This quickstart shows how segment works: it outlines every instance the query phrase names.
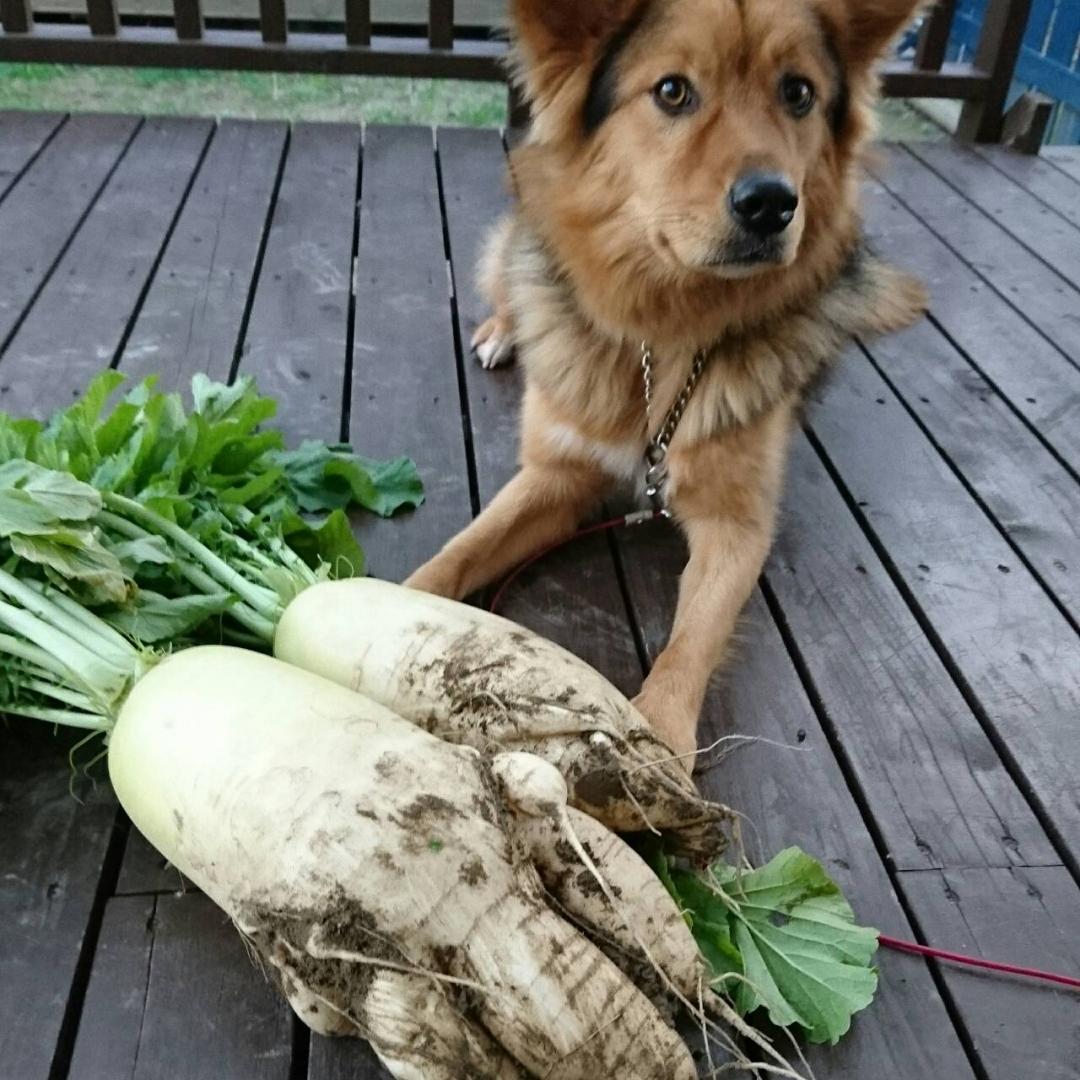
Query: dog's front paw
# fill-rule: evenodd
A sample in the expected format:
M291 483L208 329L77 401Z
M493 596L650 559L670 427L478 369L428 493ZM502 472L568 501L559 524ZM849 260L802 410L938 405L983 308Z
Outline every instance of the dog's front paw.
M436 557L416 570L404 583L404 587L459 601L461 588L460 572L457 568L441 557Z
M696 735L697 715L685 712L685 707L677 698L660 687L646 683L642 690L632 703L648 722L655 733L680 761L688 773L693 773L698 749Z
M483 367L489 371L510 362L514 354L514 346L512 338L512 328L508 319L496 314L481 325L472 338L472 349Z

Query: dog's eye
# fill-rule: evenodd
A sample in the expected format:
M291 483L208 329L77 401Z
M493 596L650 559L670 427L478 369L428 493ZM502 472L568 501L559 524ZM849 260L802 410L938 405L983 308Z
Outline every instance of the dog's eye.
M666 112L673 115L688 112L696 103L696 96L693 86L684 76L666 76L654 87L653 96L659 106Z
M810 81L800 76L788 75L781 80L780 94L783 102L792 114L799 118L806 116L812 109L816 100L816 90Z

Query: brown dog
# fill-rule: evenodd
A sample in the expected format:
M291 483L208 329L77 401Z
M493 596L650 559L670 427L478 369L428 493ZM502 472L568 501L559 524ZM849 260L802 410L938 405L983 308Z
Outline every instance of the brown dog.
M704 693L771 546L790 430L806 386L840 350L850 334L892 331L913 322L925 304L921 287L862 251L857 200L859 166L876 85L871 66L918 6L915 0L517 0L512 4L519 78L533 107L533 130L510 162L519 206L495 233L481 274L496 311L474 340L482 362L497 362L516 349L527 374L520 473L477 520L407 582L414 587L461 599L539 550L568 536L616 480L644 485L646 451L696 365L701 373L666 453L653 447L664 499L688 537L690 552L672 635L636 702L676 753L691 753ZM643 350L652 358L654 405L647 419L642 370Z

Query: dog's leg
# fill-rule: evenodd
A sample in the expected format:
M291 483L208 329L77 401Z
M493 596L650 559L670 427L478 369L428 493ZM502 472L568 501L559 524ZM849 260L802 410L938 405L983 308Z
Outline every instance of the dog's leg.
M520 473L501 491L477 520L449 543L440 554L416 571L404 584L417 589L460 600L497 579L533 555L570 536L591 507L601 499L610 482L594 465L561 461L526 462Z
M472 338L471 347L484 368L491 369L508 363L514 355L513 324L506 284L506 261L511 231L511 220L508 215L497 224L486 243L478 272L478 285L495 312L477 330Z
M675 621L669 643L657 659L635 704L676 753L691 755L696 749L697 723L711 675L722 660L738 618L760 574L772 542L793 410L787 403L751 427L694 448L672 459L673 505L689 541L690 558L682 578Z

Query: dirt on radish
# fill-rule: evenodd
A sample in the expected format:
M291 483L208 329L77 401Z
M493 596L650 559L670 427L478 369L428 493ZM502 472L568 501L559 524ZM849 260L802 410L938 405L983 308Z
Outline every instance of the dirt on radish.
M350 579L313 585L290 603L280 620L274 642L275 656L356 690L439 737L491 753L506 750L528 751L556 766L568 783L571 804L618 831L660 830L678 840L683 853L707 861L724 851L733 817L727 808L702 798L681 763L624 696L595 670L550 641L502 618L469 606L371 579Z
M579 1080L607 1071L630 1080L692 1080L697 1072L686 1046L633 981L554 905L535 867L528 822L535 814L553 822L581 855L573 826L566 826L566 783L554 767L533 755L506 752L489 758L472 748L445 742L346 688L253 652L201 647L178 653L150 670L134 687L110 736L109 770L118 798L136 825L164 855L230 915L263 963L276 971L295 1009L318 1031L364 1035L397 1077L509 1077L517 1074ZM581 923L610 938L611 929L584 911ZM638 884L617 879L619 893L633 899ZM404 993L412 1004L403 1011L388 1007Z

